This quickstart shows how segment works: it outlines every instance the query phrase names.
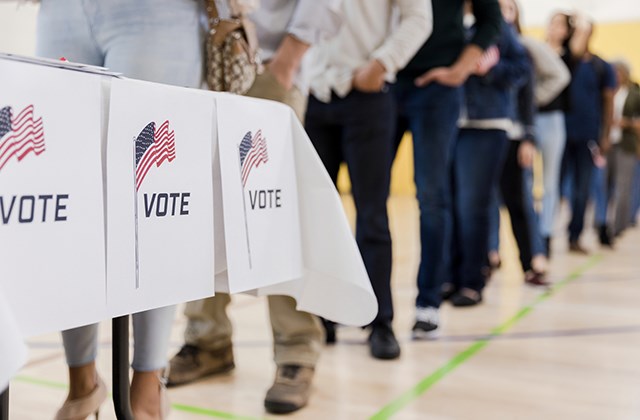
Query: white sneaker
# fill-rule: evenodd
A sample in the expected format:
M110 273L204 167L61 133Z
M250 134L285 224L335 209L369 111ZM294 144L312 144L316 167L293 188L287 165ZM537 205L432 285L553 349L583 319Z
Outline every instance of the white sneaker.
M434 339L438 337L439 333L438 326L439 328L439 313L437 308L431 307L421 308L423 307L416 307L416 321L412 329L412 335L413 339Z

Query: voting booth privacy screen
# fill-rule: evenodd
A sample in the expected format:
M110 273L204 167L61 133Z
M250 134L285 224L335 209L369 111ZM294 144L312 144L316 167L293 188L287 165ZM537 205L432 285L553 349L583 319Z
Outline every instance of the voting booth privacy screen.
M275 102L138 81L119 77L103 68L0 54L0 331L1 341L0 389L26 360L26 337L81 326L117 316L212 296L215 291L289 295L296 299L298 308L347 325L367 325L377 314L376 299L342 207L341 200L305 132L290 108Z

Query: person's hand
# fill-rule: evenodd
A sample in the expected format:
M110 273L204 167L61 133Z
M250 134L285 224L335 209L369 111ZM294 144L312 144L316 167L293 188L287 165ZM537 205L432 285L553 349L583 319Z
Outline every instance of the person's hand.
M432 69L415 79L415 85L419 87L423 87L428 85L433 82L436 82L443 85L451 87L457 87L462 85L468 78L468 74L453 67L439 67Z
M362 92L373 93L382 91L385 83L386 68L376 59L370 61L364 66L359 68L355 71L352 84L354 89Z
M521 143L518 149L518 162L521 167L526 169L530 169L533 165L536 149L534 145L531 141L525 140L521 142Z
M270 72L276 80L284 89L289 90L293 87L293 85L297 71L295 67L290 65L283 60L279 60L275 56L274 59L270 61L266 64L266 71Z
M485 76L491 69L497 65L500 59L500 54L499 50L496 46L492 46L486 50L478 62L476 67L472 73L478 76Z
M585 14L580 12L577 12L572 15L572 23L577 30L583 30L587 31L591 29L591 23Z

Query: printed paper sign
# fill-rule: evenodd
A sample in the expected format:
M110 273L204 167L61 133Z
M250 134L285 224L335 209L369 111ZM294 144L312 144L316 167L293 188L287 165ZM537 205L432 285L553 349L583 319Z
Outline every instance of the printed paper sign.
M22 333L27 336L78 326L98 321L105 317L105 244L101 147L102 77L0 59L0 181L0 281Z
M213 97L205 92L131 80L114 80L111 89L107 158L108 178L108 304L111 315L119 315L179 303L213 295L214 285L212 151L213 129L215 114Z
M216 97L218 124L218 143L222 185L226 247L229 289L232 293L245 291L300 278L302 274L302 258L301 254L297 188L291 131L291 113L287 107L278 103L218 93Z

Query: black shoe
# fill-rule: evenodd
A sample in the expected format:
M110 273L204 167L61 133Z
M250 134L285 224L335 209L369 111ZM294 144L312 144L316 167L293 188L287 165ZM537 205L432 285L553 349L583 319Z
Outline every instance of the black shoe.
M442 285L441 290L441 297L443 301L449 300L457 291L457 289L453 283L451 283L447 282Z
M543 239L545 250L545 256L548 258L546 259L550 259L551 255L551 237L547 236L548 237L543 237Z
M613 246L613 239L610 234L607 226L605 225L600 225L598 228L599 238L600 244L603 246L612 248Z
M369 337L370 354L375 358L386 360L395 359L400 356L400 348L390 324L376 324L372 326L372 331Z
M328 344L335 344L337 340L336 333L336 323L332 321L321 318L322 323L325 331L325 343Z
M458 307L465 307L474 306L482 302L482 296L480 292L467 288L463 288L458 292L452 296L450 300L453 306Z

